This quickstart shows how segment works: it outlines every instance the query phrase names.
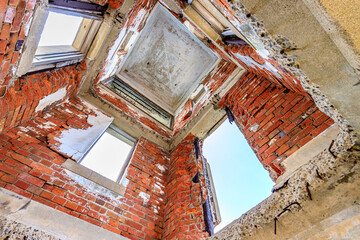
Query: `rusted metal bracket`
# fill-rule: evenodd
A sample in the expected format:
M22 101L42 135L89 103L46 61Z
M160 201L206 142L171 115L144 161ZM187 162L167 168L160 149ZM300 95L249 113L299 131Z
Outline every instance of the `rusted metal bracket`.
M310 200L312 200L312 197L309 187L310 186L308 182L306 184L306 190Z
M331 143L330 144L330 145L328 149L331 155L335 158L337 157L331 149L335 141L333 139Z
M274 232L275 236L277 234L276 223L278 220L278 218L286 212L289 212L287 211L291 212L291 211L290 207L294 205L297 205L301 210L301 206L298 202L294 202L290 204L284 208L282 212L279 213L274 219Z
M319 169L316 169L316 173L318 178L324 181L323 177L321 176L318 170Z
M274 219L274 233L276 236L277 232L277 228L276 224L278 220L276 216Z

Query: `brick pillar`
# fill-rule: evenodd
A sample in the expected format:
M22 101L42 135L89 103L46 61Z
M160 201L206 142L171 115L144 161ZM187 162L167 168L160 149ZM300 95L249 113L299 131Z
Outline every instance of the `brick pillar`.
M192 179L201 168L201 161L196 159L193 141L194 143L195 136L190 134L175 148L171 154L170 159L168 179L166 184L167 198L165 206L163 239L203 239L209 236L205 229L204 219L202 205L203 204L200 183L194 183Z

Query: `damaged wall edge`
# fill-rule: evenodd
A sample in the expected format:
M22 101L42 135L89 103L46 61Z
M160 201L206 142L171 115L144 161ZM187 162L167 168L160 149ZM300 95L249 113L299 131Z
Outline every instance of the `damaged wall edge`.
M29 232L42 239L70 240L77 236L77 239L82 240L94 240L98 239L99 233L105 239L127 240L128 238L122 236L111 232L84 221L75 218L67 214L26 198L3 188L0 188L0 220L1 218L0 227L1 230L0 235L1 237L18 238L28 237ZM21 207L27 204L25 208ZM60 224L52 224L55 222Z

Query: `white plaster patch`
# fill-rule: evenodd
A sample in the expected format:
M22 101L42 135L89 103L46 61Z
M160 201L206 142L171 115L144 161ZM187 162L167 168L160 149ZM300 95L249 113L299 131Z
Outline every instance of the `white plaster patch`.
M159 164L156 164L157 167L162 173L166 171L165 167Z
M154 186L157 191L161 194L162 194L163 196L164 192L160 186L156 184Z
M40 100L35 110L35 112L41 111L42 110L46 107L52 104L57 101L61 100L65 98L67 92L65 87L64 87L53 93L47 96L46 96Z
M74 160L79 161L84 155L93 145L108 127L111 123L114 117L110 117L102 113L95 108L90 105L88 105L96 114L96 116L88 115L87 122L92 125L86 129L68 129L63 131L60 136L54 139L60 143L60 146L57 146L57 150L62 153L73 158Z
M146 193L142 192L140 192L139 197L141 197L143 200L145 204L150 200L150 195Z
M38 126L42 129L50 129L56 126L56 124L52 122L48 121L46 122L41 124L41 126Z
M258 130L259 124L257 123L253 124L249 129L250 131L255 132Z
M253 60L252 58L248 56L244 56L240 54L234 53L235 56L240 60L250 67L256 68L254 67L256 66L261 69L265 69L269 71L275 75L276 77L281 78L282 78L280 74L279 76L278 70L271 64L267 61L264 62L266 63L262 65Z

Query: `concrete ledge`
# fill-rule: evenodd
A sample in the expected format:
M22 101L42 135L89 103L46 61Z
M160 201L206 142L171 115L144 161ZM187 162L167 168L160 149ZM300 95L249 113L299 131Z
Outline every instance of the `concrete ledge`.
M319 135L307 143L302 147L290 156L283 161L282 163L285 169L285 173L278 178L273 188L276 189L282 186L299 168L309 162L317 155L325 149L329 147L331 143L336 137L339 133L339 129L337 125L334 124Z
M78 240L98 240L102 239L125 240L129 238L127 238L91 224L78 218L76 218L67 214L26 198L0 187L0 217L7 219L1 222L0 225L6 225L6 222L13 222L26 226L17 227L19 226L13 226L17 229L23 232L16 232L12 231L8 233L11 235L18 236L27 236L31 237L31 232L26 231L31 228L34 232L41 231L41 232L60 239L69 240L77 239ZM14 239L11 236L10 239Z
M125 190L126 190L125 186L119 183L117 183L107 178L88 168L70 159L67 159L62 165L62 167L72 172L93 182L115 193L119 195L124 196Z

